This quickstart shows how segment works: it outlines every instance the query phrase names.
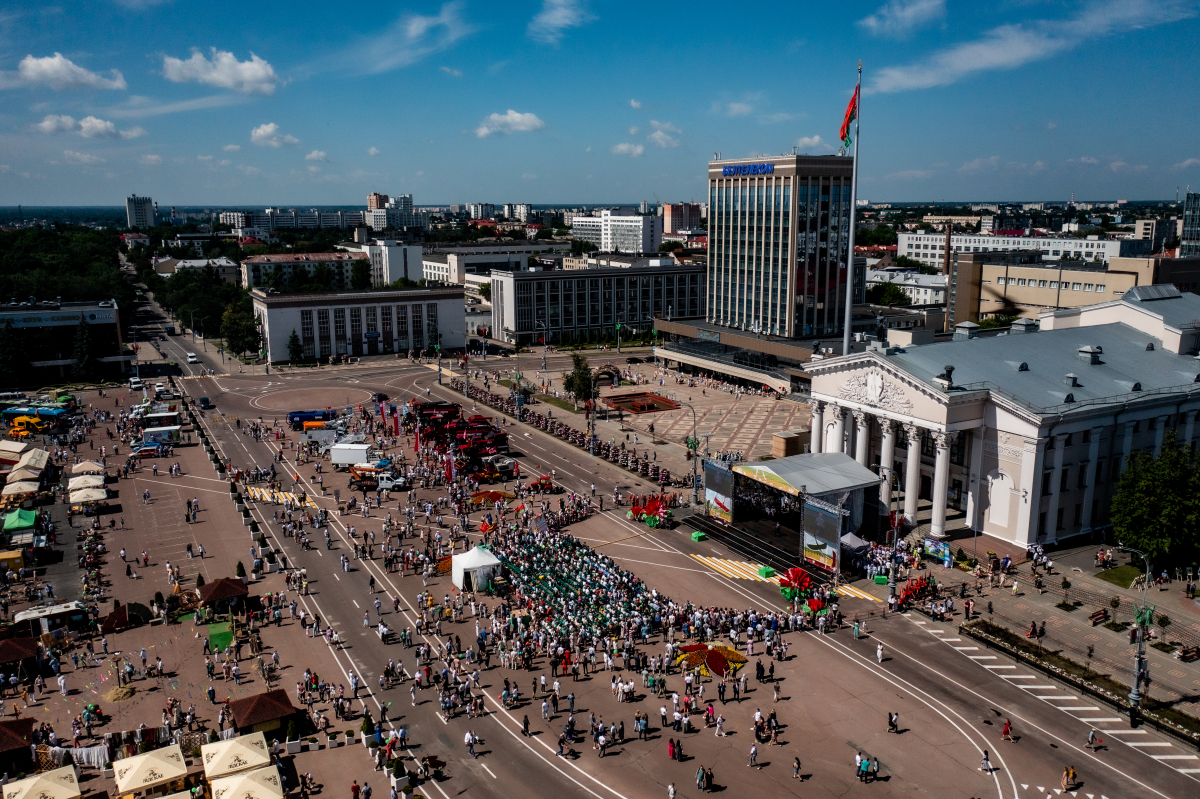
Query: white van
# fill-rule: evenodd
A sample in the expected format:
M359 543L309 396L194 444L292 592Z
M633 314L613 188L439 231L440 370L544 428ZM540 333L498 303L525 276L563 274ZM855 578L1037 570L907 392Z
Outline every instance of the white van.
M188 364L196 364L200 362L198 358L195 353L190 352L186 354L186 360Z
M129 379L129 386L130 390L140 390L144 387L140 378L135 376Z

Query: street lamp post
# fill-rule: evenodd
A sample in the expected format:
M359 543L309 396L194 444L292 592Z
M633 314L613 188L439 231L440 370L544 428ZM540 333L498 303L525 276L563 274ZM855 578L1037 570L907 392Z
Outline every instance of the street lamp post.
M1135 548L1119 545L1119 550L1142 555L1145 567L1145 574L1143 582L1143 598L1141 612L1137 614L1136 634L1138 647L1135 659L1133 684L1128 696L1130 703L1130 710L1129 714L1131 727L1135 727L1142 698L1140 688L1142 681L1148 676L1146 673L1145 640L1149 625L1148 596L1148 587L1150 579L1150 567L1148 556L1143 552Z
M698 466L697 462L699 458L699 440L697 436L697 418L694 406L690 403L680 403L691 410L693 417L693 432L692 439L689 445L694 445L696 449L691 459L693 464L692 474L693 474L692 486L693 490L693 506L699 505L699 496L697 476Z
M621 330L624 319L624 314L620 314L616 324L617 344L616 352L621 353Z

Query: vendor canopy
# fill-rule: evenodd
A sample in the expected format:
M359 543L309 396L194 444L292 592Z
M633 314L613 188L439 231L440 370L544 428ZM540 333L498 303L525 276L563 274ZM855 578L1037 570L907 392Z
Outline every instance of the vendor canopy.
M102 488L105 484L105 477L98 475L81 475L70 479L68 483L68 490L72 492L89 488Z
M802 493L812 496L846 492L878 485L880 478L873 471L857 463L851 456L840 453L807 453L764 462L752 463L739 462L732 467L733 471L750 479L797 497Z
M68 500L73 504L102 501L107 499L107 493L105 489L101 488L86 488L71 493Z
M30 468L40 470L45 469L49 462L49 452L43 449L34 449L24 453L16 465L14 469Z
M106 468L100 463L93 461L86 461L75 465L71 469L71 474L103 474Z
M186 776L187 768L180 745L175 744L161 749L155 750L118 761L114 764L115 780L118 792L123 794L146 790L158 786L166 784Z
M210 780L270 764L270 756L263 731L204 745L201 748L205 775Z
M6 515L4 522L3 529L6 532L14 532L33 528L36 520L36 512L29 510L25 510L19 509Z
M12 471L7 476L7 482L38 481L43 470L29 468L27 467Z
M36 493L39 489L39 483L31 481L25 481L7 484L0 493L3 496L11 496L32 493Z
M74 766L66 766L4 785L3 790L3 799L74 799L81 795Z
M263 768L211 781L213 799L283 799L284 792L277 766Z
M469 574L471 578L472 590L481 585L486 586L487 582L499 572L501 561L487 550L477 546L471 550L460 555L454 555L452 559L452 583L461 590L464 586L464 573Z

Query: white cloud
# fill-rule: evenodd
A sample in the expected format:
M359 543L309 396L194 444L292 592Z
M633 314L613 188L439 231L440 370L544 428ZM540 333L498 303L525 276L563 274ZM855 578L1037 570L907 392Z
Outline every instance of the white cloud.
M542 129L546 124L533 113L521 113L510 109L504 114L493 113L476 129L475 134L480 138L484 138L496 133L510 134L514 132L525 132Z
M1087 41L1130 30L1160 25L1195 16L1198 10L1190 0L1091 0L1073 17L1060 20L1038 20L994 28L977 40L964 42L934 53L929 59L919 64L881 69L871 87L871 91L894 92L948 85L982 71L1014 69L1074 49Z
M537 175L532 173L523 173L521 176L522 179L527 180L533 180L537 178Z
M127 105L110 109L108 113L112 116L120 118L136 118L205 109L243 103L247 99L238 95L220 94L189 100L155 105L146 97L130 98L131 103Z
M622 143L615 145L612 149L613 154L624 155L632 157L640 157L644 151L644 146L640 144Z
M1148 169L1147 165L1132 165L1122 161L1117 161L1109 164L1110 169L1114 172L1121 172L1140 171Z
M204 162L210 162L214 159L212 155L198 155L197 160Z
M978 158L964 164L958 171L967 174L979 172L985 169L994 169L998 167L999 163L999 156L992 156L987 158Z
M681 134L682 130L669 122L662 123L652 120L650 124L654 131L647 136L648 140L663 148L672 148L679 145L680 141L669 134Z
M374 147L370 147L367 152L369 156L378 156L381 152L378 148Z
M890 174L886 176L885 180L917 180L929 178L935 173L931 170L907 170Z
M314 149L313 151L305 156L305 161L327 161L327 156L326 152Z
M162 162L162 158L160 155L146 154L139 157L139 162L144 165L160 165Z
M251 142L257 145L277 148L285 146L297 146L301 141L290 135L281 135L277 123L265 123L251 131Z
M1057 129L1058 125L1054 122L1048 122L1047 124L1047 128L1048 130L1052 130Z
M119 134L121 138L126 140L140 137L141 136L148 135L146 131L138 125L130 129L119 131Z
M241 150L240 145L234 144L230 144L222 147L222 150L226 152L236 152Z
M737 101L733 102L713 102L711 112L730 117L737 117L749 115L754 111L754 105L748 101Z
M629 103L632 108L637 109L642 109L642 103L635 99L630 99Z
M231 163L232 163L229 159L224 159L218 162L221 166L227 166Z
M195 82L237 91L247 94L272 95L277 84L282 82L270 64L251 52L250 60L239 62L232 52L220 51L213 46L210 59L197 49L193 49L192 55L186 60L164 55L163 66L163 76L175 83Z
M641 129L637 126L631 126L628 130L629 135L633 136L638 134Z
M348 50L344 57L354 65L367 64L366 71L370 73L379 73L411 65L433 54L447 49L459 40L472 33L475 29L461 18L462 3L457 0L443 5L436 16L405 14L381 34L360 43Z
M85 138L116 138L118 134L115 124L110 121L103 120L93 116L88 116L80 121L80 134Z
M800 137L796 142L796 146L802 151L824 150L829 151L834 149L830 144L822 139L820 135Z
M43 133L49 134L64 131L71 131L76 128L77 122L73 117L65 115L47 115L42 122L36 124L34 128Z
M442 66L438 69L443 72L453 77L461 77L463 73L461 70L454 69L447 66Z
M548 44L558 44L568 28L583 26L596 18L587 11L585 0L544 0L542 10L528 23L527 34L533 39Z
M245 165L238 165L237 168L244 174L248 176L256 176L262 174L262 171L256 167Z
M945 16L945 0L891 0L882 6L874 13L858 21L858 25L873 35L895 38L902 38L916 29Z
M1081 163L1094 164L1098 164L1099 162L1098 158L1084 156L1080 158Z
M309 165L307 168L310 173L316 173L321 171L320 167L315 165Z
M1195 166L1200 166L1200 158L1190 158L1174 165L1172 169L1186 169Z
M105 159L94 155L67 150L64 150L64 157L67 162L71 163L89 165L105 162Z
M46 86L56 91L76 89L100 89L125 90L127 85L120 71L115 69L111 70L112 78L106 78L99 74L78 66L58 52L52 56L36 58L30 54L20 61L16 72L0 72L0 89L24 87Z

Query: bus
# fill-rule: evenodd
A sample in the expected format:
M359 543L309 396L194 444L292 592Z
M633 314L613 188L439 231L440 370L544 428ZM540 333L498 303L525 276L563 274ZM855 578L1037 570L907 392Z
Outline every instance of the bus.
M63 409L58 408L21 406L8 408L0 412L0 416L6 424L10 424L17 418L23 416L35 416L55 425L69 416L69 412Z
M289 412L287 416L287 423L295 430L301 430L304 422L324 422L331 421L337 417L337 411L330 409L323 410L299 411Z

